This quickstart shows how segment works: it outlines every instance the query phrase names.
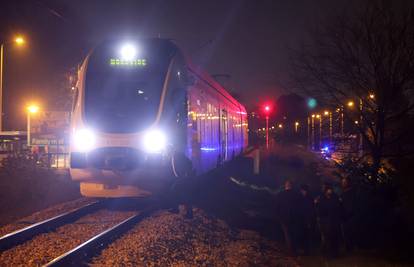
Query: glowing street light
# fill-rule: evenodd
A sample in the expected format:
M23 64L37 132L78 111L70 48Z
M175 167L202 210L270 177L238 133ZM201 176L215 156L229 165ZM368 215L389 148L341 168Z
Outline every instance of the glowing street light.
M28 112L31 113L37 113L39 109L40 108L36 105L31 105L27 107Z
M329 111L324 111L324 115L327 116L329 115Z
M370 99L374 99L375 97L376 96L372 93L368 95L370 96L369 97Z
M1 43L0 46L0 132L2 131L2 127L3 109L3 75L4 55L4 45L8 43ZM22 36L18 36L14 39L14 43L19 46L20 46L24 45L25 41L25 40Z
M30 147L31 145L30 129L31 127L31 116L32 114L36 114L39 110L39 106L32 104L27 107L27 147Z
M15 41L16 44L20 46L25 44L25 39L21 36L17 36L14 41Z
M299 123L297 120L295 123L295 133L299 132L298 131Z
M354 106L354 102L352 101L350 101L347 103L348 107L352 108Z
M278 128L281 128L279 129L283 128L283 124L278 124Z

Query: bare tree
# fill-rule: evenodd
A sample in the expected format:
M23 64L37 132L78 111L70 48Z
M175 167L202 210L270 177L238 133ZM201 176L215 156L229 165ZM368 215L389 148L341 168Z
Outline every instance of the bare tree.
M363 139L368 151L367 159L372 163L374 179L375 181L383 160L387 158L404 155L413 152L398 144L408 133L404 129L404 121L408 119L414 107L413 99L414 79L414 13L411 8L399 9L394 6L372 2L365 7L355 12L336 17L328 23L320 25L318 29L311 31L311 40L292 51L292 79L297 87L308 95L316 98L323 103L329 103L333 108L346 107L346 103L350 100L355 100L355 105L353 111L343 108L346 119L352 119L357 111L360 122L356 126Z

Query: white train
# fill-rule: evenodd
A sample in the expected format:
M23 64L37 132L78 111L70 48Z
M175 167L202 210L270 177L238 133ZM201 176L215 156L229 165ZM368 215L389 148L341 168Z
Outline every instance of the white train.
M247 116L245 108L208 75L191 64L173 42L163 39L140 39L136 40L113 40L104 42L95 48L85 59L79 71L71 123L70 172L73 180L80 181L81 194L90 197L126 197L145 196L165 191L181 170L177 161L187 160L191 162L197 174L202 174L233 158L242 152L247 145Z

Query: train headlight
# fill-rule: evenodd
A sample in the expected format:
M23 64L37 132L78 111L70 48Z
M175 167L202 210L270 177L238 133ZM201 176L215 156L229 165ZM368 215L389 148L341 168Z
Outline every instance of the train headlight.
M146 132L144 136L143 143L144 149L149 153L159 153L163 151L166 147L167 143L167 139L165 135L162 131L158 130L151 130L147 132Z
M82 152L86 152L90 150L95 144L95 136L93 132L91 130L87 129L82 129L78 130L74 133L73 138L74 145L76 149Z
M137 48L132 44L128 43L123 45L122 46L120 50L121 58L124 60L134 60L137 54Z

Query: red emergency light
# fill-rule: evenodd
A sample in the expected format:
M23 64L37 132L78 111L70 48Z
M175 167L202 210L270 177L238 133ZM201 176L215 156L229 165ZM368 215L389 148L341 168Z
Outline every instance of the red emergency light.
M272 106L268 104L265 104L263 107L263 111L265 115L269 115L270 114L272 110Z

